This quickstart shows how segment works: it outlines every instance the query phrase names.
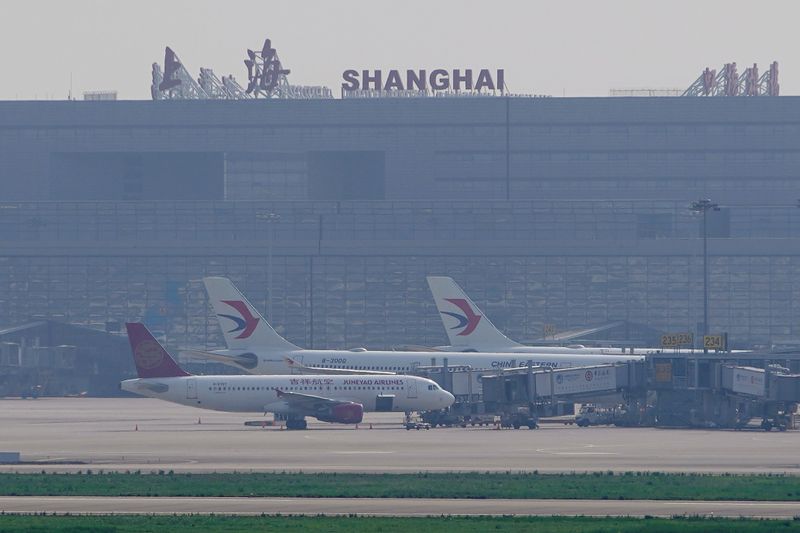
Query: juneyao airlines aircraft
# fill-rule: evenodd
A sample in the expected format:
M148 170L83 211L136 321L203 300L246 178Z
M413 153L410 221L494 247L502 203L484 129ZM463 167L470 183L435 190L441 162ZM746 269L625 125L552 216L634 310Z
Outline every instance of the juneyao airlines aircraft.
M576 346L527 346L512 340L499 331L452 278L441 276L428 276L427 280L451 344L435 348L441 351L500 352L522 354L596 354L609 355L623 353L625 349ZM661 351L659 348L632 348L629 354L640 356Z
M256 374L278 374L296 371L334 374L360 372L405 373L421 366L434 366L443 364L443 354L429 351L368 351L363 349L353 350L306 350L293 345L278 334L227 278L211 277L203 279L214 310L218 317L228 349L209 352L191 350L187 352L192 356L220 361ZM521 358L509 353L466 353L454 352L445 354L450 366L469 366L475 370L511 368L527 364L530 359L535 366L563 367L586 366L642 359L640 357L617 354L612 355L596 354L527 354Z
M125 324L139 378L120 382L123 390L188 406L220 411L253 413L270 412L287 415L287 429L306 429L305 416L311 416L321 421L346 424L356 424L362 421L363 411L387 411L404 412L437 410L449 407L454 401L453 395L443 390L433 381L421 377L389 375L384 376L352 374L340 376L322 375L273 375L269 376L227 375L194 376L183 371L165 349L151 334L142 323Z

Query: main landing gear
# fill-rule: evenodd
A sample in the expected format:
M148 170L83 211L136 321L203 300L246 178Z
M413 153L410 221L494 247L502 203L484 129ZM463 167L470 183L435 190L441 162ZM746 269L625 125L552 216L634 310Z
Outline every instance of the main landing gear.
M289 430L303 430L307 429L307 424L306 420L302 417L299 418L295 417L289 417L286 421L286 428Z

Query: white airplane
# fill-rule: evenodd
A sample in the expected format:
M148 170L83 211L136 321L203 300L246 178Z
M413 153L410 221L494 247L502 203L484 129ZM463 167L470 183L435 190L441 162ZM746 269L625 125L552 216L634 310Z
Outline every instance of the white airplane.
M399 412L425 411L445 409L455 401L453 395L443 390L433 381L421 377L389 375L382 376L353 374L340 376L322 375L281 375L261 376L239 375L215 375L197 376L189 374L182 369L142 323L125 324L139 378L122 381L121 388L130 392L188 406L220 411L253 413L270 412L287 416L287 429L306 429L305 417L310 416L324 422L354 424L361 422L365 411Z
M278 334L227 278L208 277L204 281L213 308L219 320L227 346L226 350L204 351L190 350L185 352L195 357L216 360L256 374L280 374L294 371L339 374L358 372L399 373L413 372L418 367L442 365L446 357L450 366L469 366L474 370L489 370L525 366L530 359L534 366L563 367L586 366L642 359L638 357L619 354L550 354L530 353L521 358L511 353L440 353L423 351L314 350L308 350L297 347Z
M510 339L495 327L488 318L475 304L458 284L451 277L437 276L428 276L427 280L450 342L449 346L436 347L436 350L451 352L460 351L483 352L503 352L521 354L556 354L609 355L625 353L626 348L586 347L581 345L571 346L532 346L524 345ZM642 356L662 351L658 348L632 348L628 350L629 355Z

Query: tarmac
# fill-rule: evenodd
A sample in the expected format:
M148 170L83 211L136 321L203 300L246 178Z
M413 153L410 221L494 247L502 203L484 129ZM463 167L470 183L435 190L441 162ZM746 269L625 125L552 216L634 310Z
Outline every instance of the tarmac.
M151 497L144 498L120 497L0 497L0 511L7 513L108 514L219 514L254 515L258 514L400 516L480 515L573 516L645 516L670 517L681 515L715 517L790 519L800 514L800 502L703 502L699 501L533 500L385 499L325 498L243 498L239 497L219 498Z
M33 400L0 399L0 452L21 452L22 464L0 465L0 471L171 470L178 472L240 471L373 472L462 471L535 471L543 472L636 471L763 473L800 474L800 432L782 432L596 427L586 428L549 424L537 430L499 430L477 427L407 431L401 427L402 414L369 414L358 428L315 422L312 418L307 431L288 431L278 427L245 427L244 421L264 419L262 414L245 415L207 411L144 398L45 398Z

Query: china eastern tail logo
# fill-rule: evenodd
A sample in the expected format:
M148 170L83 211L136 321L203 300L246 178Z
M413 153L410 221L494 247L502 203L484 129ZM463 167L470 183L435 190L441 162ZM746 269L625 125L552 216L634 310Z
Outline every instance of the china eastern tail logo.
M245 339L250 337L255 330L260 320L258 317L253 316L245 302L238 300L222 300L222 302L236 310L240 316L224 314L217 315L229 319L236 323L236 327L227 333L232 333L241 332L235 339Z
M476 328L482 317L474 312L470 305L465 299L457 298L445 298L446 301L454 305L460 309L462 313L442 311L441 313L452 317L460 322L449 329L457 329L464 328L456 335L461 336L466 336L472 333Z

